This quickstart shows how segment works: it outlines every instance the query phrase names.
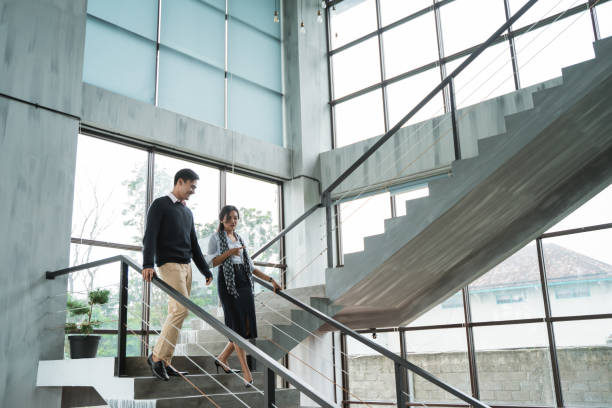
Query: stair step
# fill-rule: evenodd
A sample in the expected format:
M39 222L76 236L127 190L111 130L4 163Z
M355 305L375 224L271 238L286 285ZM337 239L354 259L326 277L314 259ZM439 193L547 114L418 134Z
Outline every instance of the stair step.
M264 396L256 391L245 391L236 394L243 402L238 401L235 396L224 394L208 395L218 406L225 408L242 408L246 405L252 407L264 407ZM156 401L156 408L213 408L216 406L203 396L195 396L197 397L177 398L164 399ZM275 394L276 402L275 406L286 408L299 408L300 404L300 394L298 390L292 389L277 389Z
M151 377L148 378L143 377L135 379L134 392L135 399L152 399L176 397L196 396L201 395L199 391L182 378L171 378L170 381L164 381ZM185 377L203 392L207 394L224 394L229 392L240 392L245 390L245 386L241 374L217 374L213 370L212 375L202 374L189 375ZM253 373L254 384L257 388L262 389L264 380L262 371L258 373Z
M596 57L602 57L597 59L603 59L608 57L612 52L612 36L597 41L593 44Z
M216 371L213 358L209 356L189 356L189 359L184 356L175 356L172 360L172 365L177 369L181 371L188 371L193 374L201 371L195 364L201 367L208 372L214 372ZM126 375L129 377L151 377L151 370L148 365L145 357L126 357ZM239 369L240 365L236 356L230 357L228 362L230 366L235 369Z

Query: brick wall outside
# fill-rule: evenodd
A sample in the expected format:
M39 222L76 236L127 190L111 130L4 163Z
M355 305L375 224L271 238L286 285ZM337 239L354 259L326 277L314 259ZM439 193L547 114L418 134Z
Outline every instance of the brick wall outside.
M520 405L554 405L553 383L548 348L534 348L477 352L478 377L482 401L490 403ZM578 347L557 349L565 405L591 407L612 407L612 347ZM349 372L351 400L388 401L395 401L395 381L393 364L389 360L377 355L371 356L349 356ZM470 387L467 353L452 352L448 353L413 354L408 356L408 360L425 369L437 377L470 395ZM418 376L410 374L412 391L415 401L424 402L457 402L457 399Z

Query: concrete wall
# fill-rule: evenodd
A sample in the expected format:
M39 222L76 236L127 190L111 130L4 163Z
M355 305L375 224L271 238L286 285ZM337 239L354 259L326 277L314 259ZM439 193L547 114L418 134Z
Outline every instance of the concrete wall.
M482 400L488 403L518 405L554 405L554 396L548 350L542 348L477 352L479 386ZM612 405L612 347L578 347L558 349L558 356L565 405L595 407ZM376 355L363 356L356 355L349 357L350 392L353 399L395 401L393 364L388 360ZM466 393L470 393L469 371L466 353L409 354L408 360ZM457 399L430 383L410 373L410 389L414 401L425 402L458 402Z
M454 158L454 149L450 113L426 121L402 128L338 187L332 192L335 199L344 195L354 195L362 191L371 191L446 172ZM504 133L506 129L504 116L528 109L533 107L531 94L538 90L555 86L561 83L559 78L505 95L459 110L457 114L462 158L478 156L477 140ZM361 155L381 137L377 136L354 144L322 153L320 159L321 173L323 188L328 186Z
M0 371L0 407L60 407L61 389L35 387L38 360L63 358L63 315L54 311L65 309L65 280L46 281L44 271L64 267L68 264L78 120L11 99L15 98L74 115L80 113L82 64L85 29L86 0L0 0L0 93L0 138L0 231L0 257L4 260L0 272L0 326L0 356L4 369Z
M82 93L83 104L81 115L83 124L113 132L138 140L176 149L218 162L251 170L271 176L287 179L291 178L291 155L289 149L194 119L88 84L83 82Z

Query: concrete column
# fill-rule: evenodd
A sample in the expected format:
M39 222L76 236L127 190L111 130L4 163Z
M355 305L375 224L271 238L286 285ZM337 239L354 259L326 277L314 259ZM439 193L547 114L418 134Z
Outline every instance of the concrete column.
M78 126L78 118L61 114L79 115L81 108L82 65L85 34L86 0L0 0L0 175L0 258L2 262L0 269L0 360L4 368L0 373L0 407L60 407L61 389L36 388L37 361L63 358L65 315L56 311L65 309L66 279L46 281L44 271L68 266Z

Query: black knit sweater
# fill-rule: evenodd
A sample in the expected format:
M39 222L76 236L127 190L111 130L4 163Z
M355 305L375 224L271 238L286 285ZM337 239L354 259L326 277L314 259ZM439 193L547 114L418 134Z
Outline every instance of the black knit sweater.
M143 268L152 268L154 263L158 266L171 262L185 264L190 263L192 256L196 265L202 274L208 278L212 276L198 243L191 210L179 202L173 203L169 196L163 196L153 201L148 212L145 232L143 240Z

